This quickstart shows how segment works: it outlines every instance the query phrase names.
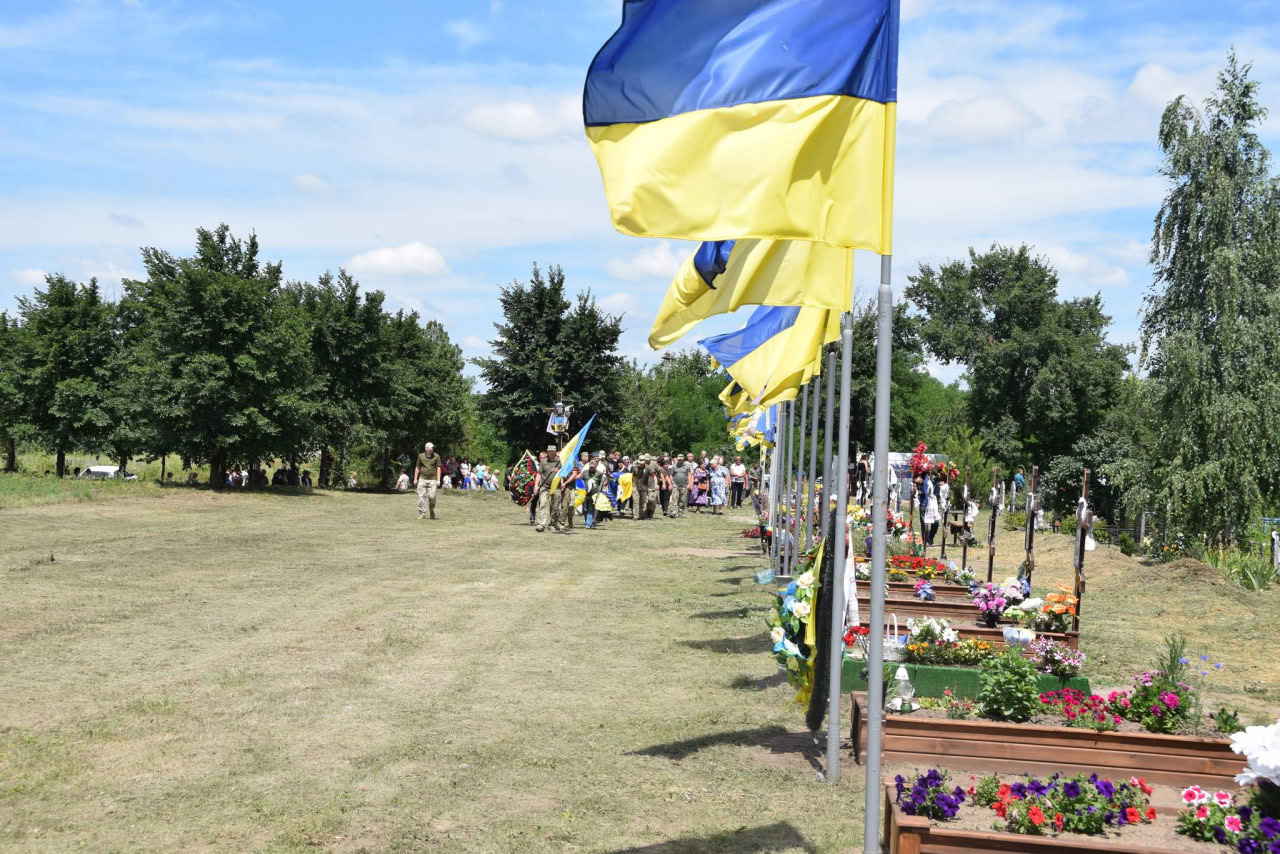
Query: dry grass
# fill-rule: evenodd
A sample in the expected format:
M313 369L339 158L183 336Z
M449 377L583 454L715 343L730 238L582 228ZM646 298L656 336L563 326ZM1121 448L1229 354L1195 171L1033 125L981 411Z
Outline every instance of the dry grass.
M850 766L839 788L815 782L822 750L813 747L766 650L762 618L768 597L750 580L762 559L738 533L752 521L742 516L612 524L603 531L537 536L505 496L443 494L439 522L417 522L413 496L233 494L158 489L109 500L0 511L0 577L6 591L0 627L0 848L27 851L593 851L693 852L842 851L860 846L861 771ZM1259 714L1274 706L1277 668L1267 630L1280 616L1276 591L1251 595L1191 570L1143 566L1111 551L1093 555L1084 646L1103 677L1119 679L1151 658L1163 631L1177 628L1223 655L1231 697ZM1045 538L1037 580L1068 579L1066 538ZM1016 533L1002 540L1000 566L1015 566ZM1273 685L1248 695L1246 683Z

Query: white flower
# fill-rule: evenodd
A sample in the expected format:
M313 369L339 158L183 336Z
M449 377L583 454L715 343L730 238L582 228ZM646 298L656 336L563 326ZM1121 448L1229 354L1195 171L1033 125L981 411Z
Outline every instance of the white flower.
M805 601L797 601L793 607L793 612L797 617L802 618L807 617L811 611L811 607L809 603Z
M1043 599L1038 597L1034 597L1029 599L1023 600L1019 606L1019 609L1023 611L1038 611L1044 603Z
M770 636L773 643L776 644L782 641L785 637L785 630L780 626L776 626L770 631Z
M1236 782L1245 785L1255 784L1260 780L1268 781L1276 785L1280 785L1280 721L1267 727L1257 726L1247 727L1244 732L1232 734L1232 751L1247 756L1248 764L1243 772L1235 777Z
M941 636L943 641L949 643L953 643L957 642L959 637L957 632L953 629L948 628L942 631Z
M814 576L812 571L807 571L796 579L797 588L806 589L811 587L814 581Z

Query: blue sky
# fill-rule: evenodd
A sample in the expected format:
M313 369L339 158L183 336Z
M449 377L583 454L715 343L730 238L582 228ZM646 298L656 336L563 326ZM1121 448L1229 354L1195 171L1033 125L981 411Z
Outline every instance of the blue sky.
M10 308L50 271L113 285L140 272L140 245L190 252L194 228L226 221L239 234L257 231L267 257L284 261L286 277L309 280L341 265L400 305L441 320L469 357L487 352L499 285L527 277L532 262L562 264L572 290L589 288L612 310L624 313L624 354L649 361L645 337L668 280L691 245L622 237L611 230L596 168L580 129L580 88L586 65L620 19L620 0L336 3L150 0L6 1L0 9L0 308ZM1058 267L1064 296L1102 292L1118 342L1135 341L1142 296L1151 279L1146 257L1153 217L1163 193L1154 135L1163 104L1180 93L1202 100L1230 45L1251 62L1273 116L1280 114L1280 3L1161 0L1059 3L992 0L903 0L894 282L899 290L920 262L937 263L993 241L1032 243ZM871 296L879 270L874 257L859 255L856 289ZM1262 129L1272 149L1280 149L1275 118ZM727 318L705 324L711 334L741 322Z

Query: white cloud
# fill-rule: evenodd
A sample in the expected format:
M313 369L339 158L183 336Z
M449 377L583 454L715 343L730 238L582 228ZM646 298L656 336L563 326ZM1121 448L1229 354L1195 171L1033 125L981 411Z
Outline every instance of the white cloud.
M36 268L17 268L12 271L12 277L18 284L26 286L38 286L44 284L46 278L48 274L46 271Z
M684 260L675 253L670 242L665 239L635 252L630 258L624 259L615 258L610 260L607 265L608 272L615 278L632 281L650 279L670 278L679 270Z
M461 48L466 50L488 40L488 34L486 30L473 20L464 18L450 21L446 24L446 30L457 39Z
M307 172L293 177L292 184L297 188L305 192L317 195L331 195L335 192L333 186L315 173Z
M549 106L541 107L526 101L516 101L478 105L467 111L462 120L463 125L476 132L499 139L519 141L537 141L563 134L581 132L582 124L579 100L570 95Z
M902 20L908 20L912 18L923 16L932 4L932 0L902 0L900 15Z
M597 298L597 303L600 308L608 313L617 315L624 314L635 314L639 303L636 295L629 292L617 292Z
M942 103L931 112L926 120L930 134L937 139L953 143L986 142L1011 139L1039 126L1042 122L1037 115L1009 96L986 96L961 101L953 100Z
M1129 88L1131 93L1148 104L1162 108L1169 102L1180 95L1186 95L1196 106L1212 89L1215 82L1215 71L1210 67L1186 73L1179 73L1159 63L1152 62L1144 65L1136 72Z
M380 248L356 255L349 262L348 266L354 273L376 276L433 276L447 273L449 268L440 252L419 241L412 241L401 246Z
M1045 246L1037 248L1045 254L1058 271L1063 282L1063 290L1069 293L1100 289L1127 288L1131 284L1126 270L1095 252L1090 251L1080 252L1061 246ZM1083 283L1085 287L1078 287L1079 283Z
M470 335L463 338L461 342L464 348L469 350L487 352L490 350L490 343L481 337L474 335Z
M112 222L123 227L138 229L143 227L143 222L136 217L130 215L117 213L110 213L107 218Z

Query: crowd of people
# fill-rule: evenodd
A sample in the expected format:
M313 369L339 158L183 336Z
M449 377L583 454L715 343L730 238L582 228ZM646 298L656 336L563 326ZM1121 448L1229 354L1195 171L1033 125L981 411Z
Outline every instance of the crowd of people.
M585 528L592 529L604 521L616 517L640 521L663 517L677 519L688 513L720 514L727 507L737 509L758 485L755 475L738 456L728 465L721 456L667 453L639 455L634 459L617 451L582 452L565 478L557 477L563 467L556 446L550 445L539 454L536 472L532 483L508 476L508 486L517 500L528 501L530 523L540 532L550 530L561 532L571 529L580 506Z

